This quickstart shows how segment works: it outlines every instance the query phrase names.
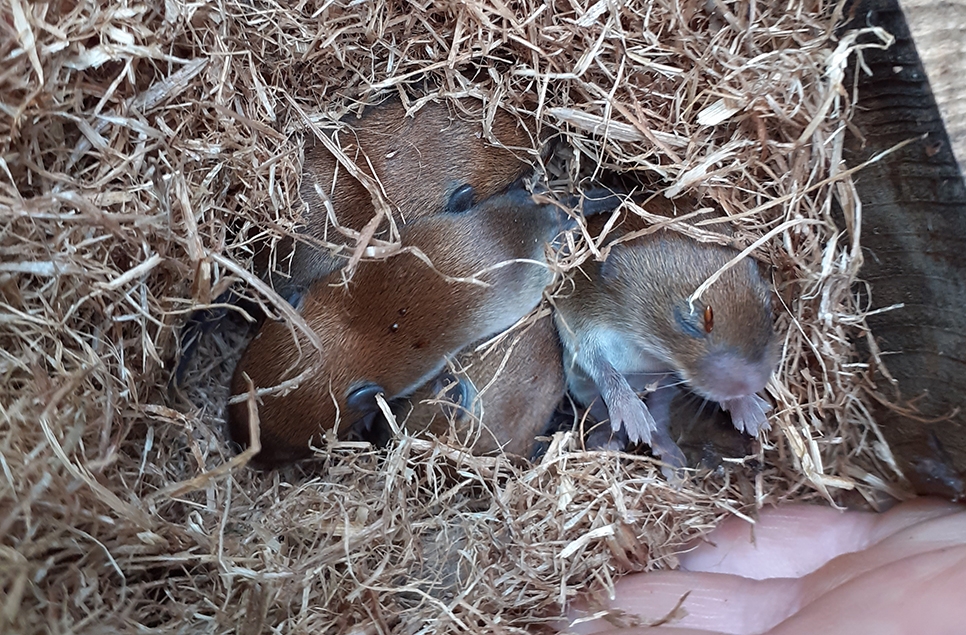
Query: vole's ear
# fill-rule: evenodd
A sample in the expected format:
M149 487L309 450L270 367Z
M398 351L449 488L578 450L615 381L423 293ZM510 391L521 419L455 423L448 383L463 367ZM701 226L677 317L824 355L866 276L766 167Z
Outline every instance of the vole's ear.
M454 191L444 209L444 213L451 213L456 214L468 211L473 205L476 194L474 188L468 184L463 184Z
M364 382L347 392L346 401L347 405L352 409L358 412L366 412L375 411L378 407L375 399L378 394L386 392L381 386L371 382Z
M433 392L445 402L440 405L446 417L458 423L465 421L476 397L476 390L468 378L461 378L447 372L440 375L433 384Z

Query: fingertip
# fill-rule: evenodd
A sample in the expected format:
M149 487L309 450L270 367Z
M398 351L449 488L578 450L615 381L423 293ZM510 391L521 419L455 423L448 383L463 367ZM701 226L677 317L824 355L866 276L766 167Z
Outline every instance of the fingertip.
M874 515L860 512L844 512L825 507L805 505L788 505L762 510L754 524L737 517L729 517L692 550L680 556L681 569L691 571L734 574L758 580L770 578L797 578L816 570L835 557L864 548L869 544L871 530L874 526Z
M876 517L874 525L871 531L871 540L877 541L917 525L929 522L936 519L956 514L966 514L966 505L931 497L919 497L899 504Z
M629 627L646 626L653 632L655 628L692 629L705 633L721 632L736 635L761 633L778 624L798 610L801 587L798 580L775 580L757 581L729 575L672 571L628 575L615 585L614 597L605 607L613 614L595 619L585 620L595 612L579 605L570 608L568 615L573 624L566 632L579 633L605 633L615 626ZM674 630L675 635L685 631Z

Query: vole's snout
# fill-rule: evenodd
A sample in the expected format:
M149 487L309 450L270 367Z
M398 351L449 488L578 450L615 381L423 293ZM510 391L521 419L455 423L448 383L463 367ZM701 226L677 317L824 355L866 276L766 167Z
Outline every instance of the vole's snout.
M754 394L763 389L771 377L773 368L765 360L751 361L741 355L731 351L711 351L698 364L695 375L692 380L696 389L714 401L724 401Z

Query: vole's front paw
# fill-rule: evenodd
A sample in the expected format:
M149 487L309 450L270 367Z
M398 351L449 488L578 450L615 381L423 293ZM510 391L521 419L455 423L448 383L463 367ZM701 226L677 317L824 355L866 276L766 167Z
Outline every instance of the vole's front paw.
M608 404L608 411L612 428L615 432L623 427L629 441L633 443L642 442L650 445L653 431L658 427L653 417L642 400L635 395L632 391Z
M729 412L733 423L736 428L753 436L757 436L760 430L768 431L771 427L766 415L773 407L758 394L748 396L720 402L722 409Z

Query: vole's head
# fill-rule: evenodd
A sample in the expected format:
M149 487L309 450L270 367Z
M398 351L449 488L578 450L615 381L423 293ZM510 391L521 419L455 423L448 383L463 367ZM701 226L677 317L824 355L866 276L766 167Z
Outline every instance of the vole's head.
M625 286L624 297L630 298L625 325L638 333L639 343L680 375L697 394L717 402L754 394L764 388L778 362L778 348L772 324L771 293L753 260L747 259L728 269L698 298L690 301L694 291L736 255L737 251L720 245L702 244L677 234L666 232L650 236L636 258L621 257L621 250L616 250L603 269L604 278ZM631 274L630 266L640 269L644 258L648 275Z

